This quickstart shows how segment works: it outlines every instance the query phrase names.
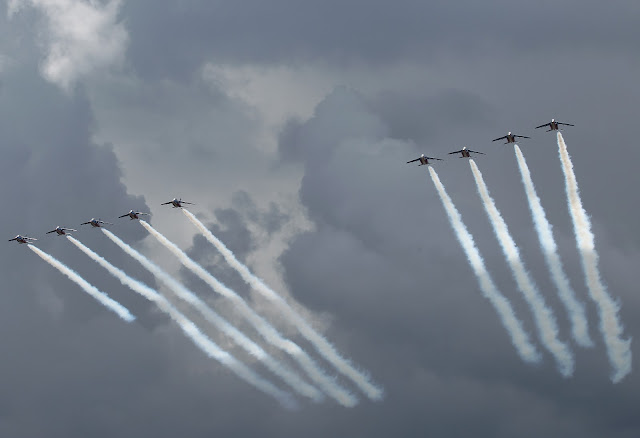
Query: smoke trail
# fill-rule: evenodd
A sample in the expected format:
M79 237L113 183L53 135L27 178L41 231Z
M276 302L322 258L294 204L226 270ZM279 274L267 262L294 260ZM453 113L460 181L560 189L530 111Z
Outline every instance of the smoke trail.
M116 301L109 297L106 293L102 292L82 278L74 271L69 268L53 257L36 247L30 244L27 246L44 260L57 269L64 275L77 284L87 293L93 297L106 307L116 313L119 317L128 322L132 322L135 318L129 311L129 310Z
M280 310L307 340L313 345L317 352L321 355L343 374L348 377L370 398L374 400L380 400L383 395L383 390L371 382L368 376L354 367L348 360L342 357L333 346L322 336L315 331L285 300L268 286L258 277L251 273L247 267L238 260L232 252L218 239L188 210L182 209L185 214L201 232L220 252L228 263L240 274L244 281L266 298L278 306Z
M345 407L354 407L357 403L357 399L343 388L333 379L326 375L318 365L295 343L282 337L270 324L251 309L243 299L216 279L191 259L180 249L146 222L142 220L138 221L155 237L178 257L182 264L196 274L214 290L232 301L245 318L249 321L265 340L289 354L296 360L309 376L316 383L329 395ZM189 298L180 296L184 299L193 303L198 297L193 296Z
M292 397L255 373L245 365L219 347L204 334L189 320L170 303L167 299L145 284L131 277L108 262L103 258L74 238L68 235L66 236L71 242L88 256L99 264L115 277L124 285L156 304L160 309L170 316L172 320L176 322L186 335L204 352L232 370L238 376L262 391L276 398L287 408L295 408L296 404Z
M586 347L594 346L589 334L587 318L584 305L577 298L564 271L562 263L557 251L557 246L554 239L551 225L548 221L540 200L536 192L526 160L517 144L514 147L519 168L537 233L544 257L552 278L558 290L559 296L567 310L571 321L573 337L579 345Z
M511 338L512 342L521 358L526 362L535 363L540 361L540 355L523 328L521 323L516 317L513 309L508 299L498 290L489 273L471 235L463 222L460 214L448 195L435 170L428 166L430 174L448 216L451 225L458 239L478 280L482 293L491 303L494 307Z
M618 382L631 371L632 354L630 348L631 339L622 340L623 328L618 316L619 306L609 294L600 276L598 265L599 257L595 249L594 236L591 230L591 222L582 205L576 178L573 170L573 166L562 135L558 131L557 136L560 158L565 179L566 192L569 204L569 210L573 223L577 247L581 255L582 266L586 277L586 282L591 297L598 307L600 322L600 329L603 335L609 359L614 369L611 379L614 383Z
M107 230L103 230L107 236L130 255L137 260L165 284L173 290L178 296L191 304L211 323L231 338L240 346L263 363L266 367L281 378L289 385L300 394L318 401L322 399L322 395L317 389L303 381L295 372L277 361L269 354L211 309L194 294L174 280L165 272ZM123 272L109 264L107 261L70 236L69 240L121 281L135 291L142 294L149 299L148 292L159 295L145 285L130 278ZM162 300L166 301L165 297L159 296Z
M473 159L469 160L478 190L486 211L518 287L524 296L532 311L537 328L543 344L554 356L558 364L560 373L565 377L571 376L574 368L574 362L572 354L567 345L558 339L558 330L556 321L552 311L546 304L543 298L526 269L520 256L519 251L509 232L508 228L489 193L488 189L478 168Z

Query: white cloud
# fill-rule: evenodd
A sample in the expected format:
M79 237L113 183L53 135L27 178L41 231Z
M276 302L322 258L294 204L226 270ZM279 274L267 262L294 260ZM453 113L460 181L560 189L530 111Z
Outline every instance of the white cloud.
M113 0L103 3L93 0L10 0L8 8L9 16L12 16L27 6L32 6L45 16L46 22L46 30L43 34L43 42L47 54L42 66L42 74L48 80L67 90L80 78L98 70L122 64L129 36L123 25L117 21L121 0Z

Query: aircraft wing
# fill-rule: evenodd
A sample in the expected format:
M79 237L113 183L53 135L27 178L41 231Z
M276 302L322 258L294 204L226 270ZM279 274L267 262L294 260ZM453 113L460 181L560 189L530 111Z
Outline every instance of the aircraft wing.
M56 232L56 230L54 230L46 232L46 234L48 234Z
M514 135L514 137L525 138L529 139L531 137L519 135Z
M566 123L556 122L560 125L572 126L576 126L575 125Z
M139 215L150 215L150 213L137 212L136 214Z
M455 154L463 152L461 151L463 150L459 150L457 151L451 152L448 154Z
M407 162L407 164L418 161L421 159L419 158L412 160Z
M62 229L65 231L77 231L76 229L64 228Z
M472 153L482 154L484 155L485 153L480 152L471 150L467 150Z
M129 216L128 212L127 214L125 214L121 216L117 217L119 218L123 218L127 216Z
M536 127L535 129L543 128L544 127L552 125L550 124L552 123L547 123Z
M430 160L434 160L443 161L443 160L438 158L432 157L425 157Z
M492 140L493 142L509 138L506 136L505 136Z
M166 202L159 205L165 205L172 204L173 201L168 201L170 202Z
M12 238L14 239L10 239L7 241L17 241L17 238Z
M108 225L115 225L113 224L108 222L102 221L100 221L101 224Z

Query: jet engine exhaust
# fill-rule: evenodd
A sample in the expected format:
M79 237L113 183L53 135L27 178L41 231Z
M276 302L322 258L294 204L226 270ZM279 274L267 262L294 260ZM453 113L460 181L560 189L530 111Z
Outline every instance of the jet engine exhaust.
M450 223L458 239L477 278L481 291L493 306L498 314L503 325L509 334L513 344L522 360L529 363L537 363L542 358L536 348L532 343L528 334L522 326L521 322L517 318L509 301L497 288L485 266L483 259L475 244L474 240L462 220L461 216L446 191L437 174L433 168L429 167L429 172L447 214Z
M558 326L552 311L546 304L543 297L538 290L533 280L528 273L520 256L519 250L509 232L508 228L487 188L480 171L472 158L469 161L479 193L495 234L499 242L517 285L532 311L539 335L544 346L550 351L557 361L560 373L565 377L572 376L574 368L574 359L568 346L558 339Z
M64 275L77 284L87 293L93 297L106 307L116 313L119 317L128 322L134 321L135 317L129 311L129 310L116 301L109 297L106 293L102 292L82 278L81 276L60 262L56 259L33 245L29 244L28 247L45 261L58 270Z
M277 388L271 383L254 372L244 364L222 349L197 328L195 324L173 306L166 298L145 284L131 277L111 264L102 257L71 236L66 237L85 254L104 268L124 285L153 302L175 322L181 328L185 335L191 339L197 347L210 357L227 367L239 377L264 392L274 397L284 406L288 408L295 408L296 404L291 395Z
M588 322L584 305L578 299L563 268L562 262L557 251L557 246L552 231L552 227L547 218L536 191L526 160L517 144L514 147L517 160L528 202L543 254L552 279L558 291L559 297L567 310L572 327L572 334L577 343L584 347L594 346L588 331Z
M597 306L600 320L600 330L604 339L609 360L614 369L611 378L615 384L631 372L632 355L630 347L630 339L622 340L623 327L618 315L619 305L609 294L606 287L601 278L598 266L599 257L595 247L595 238L591 229L591 222L584 208L579 194L579 190L572 163L562 135L559 131L557 137L560 158L565 179L565 185L569 211L573 224L577 248L580 253L585 279L590 296Z
M357 399L324 372L314 360L295 343L285 338L270 324L249 307L243 299L212 276L199 265L191 259L179 248L146 222L141 220L142 226L177 257L183 265L199 277L215 291L230 300L241 313L266 341L285 352L298 362L310 378L339 403L346 407L354 407L357 403Z
M344 375L348 377L371 399L380 400L383 395L383 390L373 383L367 375L357 369L346 359L341 356L330 342L315 331L284 299L267 285L236 258L232 251L228 249L225 244L210 232L205 225L201 222L189 210L183 209L184 213L205 237L208 241L214 245L227 261L241 276L246 283L277 306L283 314L314 347L318 353Z

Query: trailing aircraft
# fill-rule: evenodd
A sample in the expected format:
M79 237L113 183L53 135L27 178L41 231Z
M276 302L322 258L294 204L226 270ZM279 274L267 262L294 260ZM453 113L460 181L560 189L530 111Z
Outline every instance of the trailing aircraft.
M546 132L554 131L558 131L559 129L559 125L570 126L574 126L576 125L565 123L559 122L552 118L551 122L538 126L534 129L537 129L545 127L549 127L549 128Z
M506 140L505 144L514 143L516 142L516 138L524 138L529 139L530 137L519 135L513 134L509 131L505 136L492 140L493 142L501 140Z
M418 161L420 162L419 166L426 165L430 165L429 160L437 160L442 161L444 160L432 157L428 157L423 154L420 157L413 160L407 162L407 164Z
M58 234L59 235L65 235L69 233L67 232L73 231L77 231L77 230L69 228L66 228L58 226L55 229L50 231L46 232L46 234L54 233L54 232Z
M471 158L471 153L483 154L484 156L484 153L476 151L471 150L466 148L466 147L461 148L463 149L456 151L448 153L451 154L461 153L461 157L459 158Z
M17 235L15 238L7 240L10 241L16 241L20 244L30 244L37 240L37 239L25 236Z

